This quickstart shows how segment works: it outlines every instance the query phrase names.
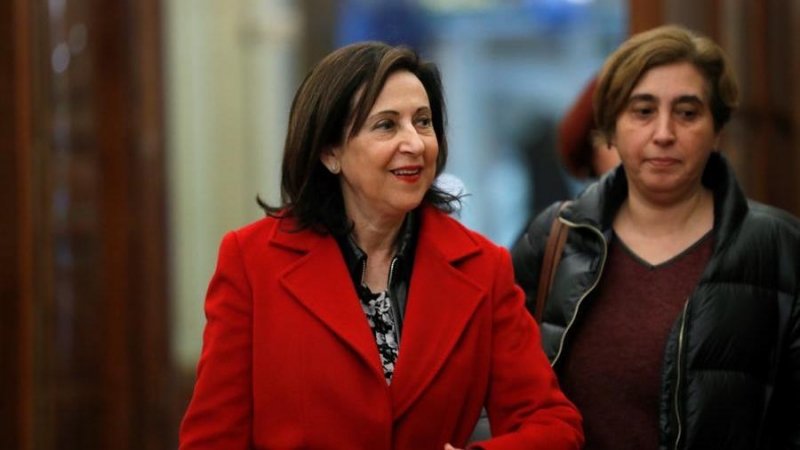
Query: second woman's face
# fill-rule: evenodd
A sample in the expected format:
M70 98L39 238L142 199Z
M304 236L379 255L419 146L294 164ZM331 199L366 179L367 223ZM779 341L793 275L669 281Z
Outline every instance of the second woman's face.
M435 176L438 151L438 143L432 120L432 113L426 91L418 78L408 71L398 71L389 76L360 130L351 138L346 138L343 145L332 150L332 155L341 166L340 179L345 206L349 219L356 221L394 220L402 218L407 212L417 207L430 187Z
M618 117L612 144L618 151L626 172L630 190L654 201L670 201L691 194L701 188L702 173L718 138L709 104L707 82L695 66L687 62L680 62L653 68L646 72L632 91L625 107Z

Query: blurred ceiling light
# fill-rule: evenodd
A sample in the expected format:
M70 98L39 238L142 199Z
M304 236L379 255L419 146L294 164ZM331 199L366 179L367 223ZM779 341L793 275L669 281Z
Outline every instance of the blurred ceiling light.
M422 7L432 11L443 12L456 12L473 11L494 8L500 6L507 2L500 0L419 0L419 3Z
M54 49L51 55L51 62L54 72L59 73L63 73L68 68L70 60L70 53L69 46L65 43L59 43Z

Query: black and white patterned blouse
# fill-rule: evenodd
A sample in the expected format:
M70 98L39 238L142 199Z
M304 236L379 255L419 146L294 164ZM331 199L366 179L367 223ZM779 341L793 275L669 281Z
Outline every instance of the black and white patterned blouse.
M374 335L381 360L387 384L391 384L391 380L399 350L399 346L393 311L388 293L388 291L377 293L373 293L365 288L361 290L360 297L362 308L366 316Z

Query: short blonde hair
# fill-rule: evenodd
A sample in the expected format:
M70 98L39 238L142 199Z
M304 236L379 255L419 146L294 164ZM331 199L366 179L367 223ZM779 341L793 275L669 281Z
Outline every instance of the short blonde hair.
M593 100L595 119L598 128L594 136L595 145L609 146L615 131L616 120L625 107L631 93L641 78L652 68L678 62L689 62L699 70L707 81L709 90L708 97L716 131L719 132L729 120L738 103L738 83L723 50L709 38L700 36L685 28L674 25L666 25L634 35L622 44L606 61L601 71Z

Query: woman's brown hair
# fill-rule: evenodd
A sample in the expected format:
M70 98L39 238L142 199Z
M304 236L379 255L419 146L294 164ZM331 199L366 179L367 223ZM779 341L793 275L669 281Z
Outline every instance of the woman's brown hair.
M440 174L445 167L448 151L445 132L446 118L444 95L438 68L432 63L421 60L416 52L406 46L392 46L379 42L363 42L342 47L321 60L308 74L295 95L291 109L283 156L280 206L269 206L259 199L259 203L269 215L296 218L298 229L311 228L319 232L330 232L337 235L349 232L351 225L346 216L338 177L330 173L322 164L320 158L324 150L341 145L346 138L357 134L380 93L387 78L396 71L410 71L420 80L428 96L439 149L437 159L436 175ZM432 185L422 201L450 213L459 199ZM344 136L349 126L350 136Z
M738 85L725 53L718 45L708 38L697 35L685 28L674 25L666 25L634 35L621 45L606 61L600 74L593 100L595 119L598 129L594 136L596 145L608 146L612 142L617 118L625 107L632 91L646 72L655 67L680 62L690 62L702 73L708 84L710 107L714 121L715 131L719 132L729 120L738 103Z

